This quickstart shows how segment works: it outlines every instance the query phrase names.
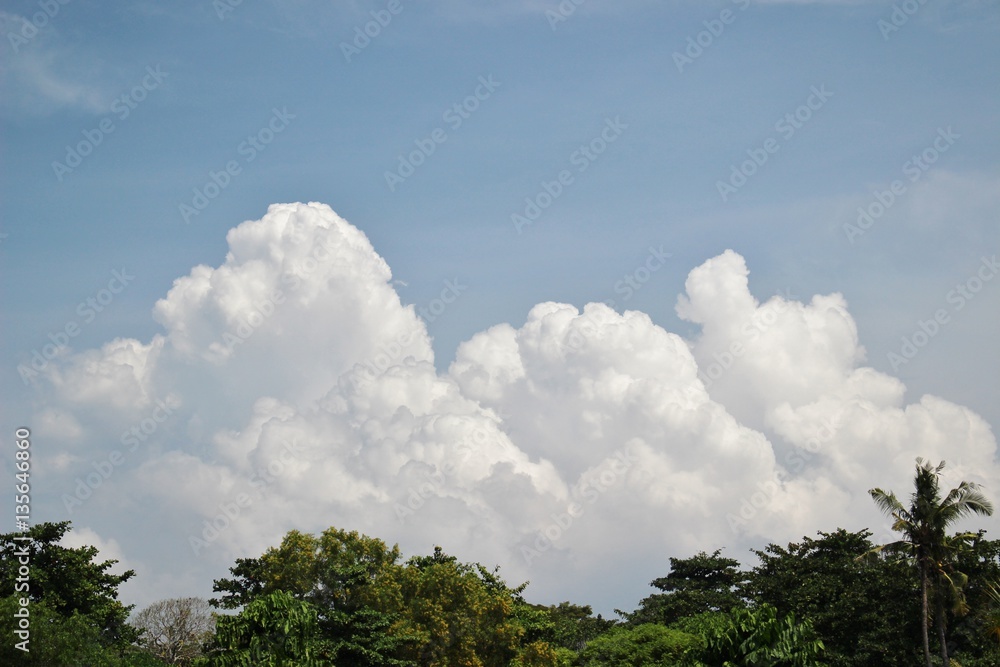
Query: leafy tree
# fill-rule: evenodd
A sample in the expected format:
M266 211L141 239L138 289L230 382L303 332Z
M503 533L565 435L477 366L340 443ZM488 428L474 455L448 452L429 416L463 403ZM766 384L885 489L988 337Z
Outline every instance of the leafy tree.
M555 624L549 613L535 605L528 604L521 595L529 583L526 582L514 588L509 587L499 574L499 566L489 570L478 562L473 566L490 595L497 599L511 602L511 613L504 622L515 630L506 636L515 638L517 645L506 647L501 644L497 649L500 654L517 652L511 664L538 667L553 667L566 659L565 651L561 652L550 641L555 630ZM441 550L436 547L435 555Z
M832 533L819 533L819 539L804 537L801 542L788 544L787 549L771 543L763 551L754 551L760 562L749 575L743 589L744 595L756 604L771 604L782 615L792 613L797 617L810 620L826 648L824 660L834 667L867 667L872 664L887 667L909 667L917 661L918 653L914 651L920 632L917 617L916 589L907 566L899 561L880 558L858 559L873 548L868 530L854 533L839 529Z
M208 601L212 606L225 609L238 609L247 605L266 593L265 587L269 587L271 592L278 590L275 586L276 574L266 571L265 565L261 558L241 558L235 560L235 565L229 569L233 577L229 579L218 579L213 582L213 591L224 594L218 598L212 598Z
M170 667L164 662L144 649L137 649L127 653L122 663L122 667ZM206 664L198 659L191 665L196 666L200 664Z
M446 554L440 546L435 546L432 554L427 556L413 556L407 562L408 566L422 569L436 565L440 565L457 564L458 560L456 557Z
M915 488L907 509L893 493L876 488L869 492L878 507L894 520L892 529L903 534L902 540L878 547L891 553L905 555L914 565L917 571L920 585L922 642L926 667L932 667L929 638L929 598L933 592L936 622L943 667L949 666L945 611L948 601L960 609L964 601L961 597L961 588L965 578L952 567L957 554L976 535L964 534L949 538L946 533L948 527L960 519L971 514L992 515L992 505L978 489L978 485L964 481L942 498L939 481L944 462L935 467L918 457L914 482Z
M211 603L226 608L247 607L280 591L307 605L316 615L315 630L305 640L311 659L321 664L380 666L446 666L451 665L548 667L559 664L560 654L545 641L553 626L548 616L525 603L521 595L526 584L511 589L496 572L477 564L464 564L436 547L432 555L413 557L403 565L399 564L399 550L375 538L331 528L318 537L292 530L277 548L268 549L259 559L240 559L230 571L234 577L215 581L215 591L225 594ZM235 650L233 640L216 641L216 659Z
M1000 665L1000 591L995 582L1000 582L1000 540L985 540L985 531L979 531L966 547L958 551L955 569L967 575L968 582L962 593L969 611L951 629L948 649L949 655L966 667Z
M118 587L136 574L130 570L118 576L107 571L118 561L96 562L97 547L67 548L59 543L70 529L70 521L56 523L39 523L25 532L0 535L0 598L7 609L27 598L31 624L30 657L18 650L6 664L40 664L48 666L88 664L101 665L117 665L121 657L130 651L139 634L126 622L132 607L123 605L118 599ZM12 613L3 613L4 635L13 640L16 621ZM28 567L27 577L22 577L18 569ZM17 650L5 644L3 651ZM25 658L42 662L23 662Z
M190 597L162 600L154 603L141 611L133 618L132 625L143 633L138 643L151 653L170 665L188 665L201 654L201 647L211 636L214 630L215 622L207 601L201 598Z
M823 642L817 638L811 624L807 621L796 623L793 613L780 618L775 608L769 605L762 605L753 609L737 608L727 614L703 614L699 620L706 646L700 652L688 652L690 664L696 667L712 667L721 665L725 667L820 667L824 647Z
M984 623L983 632L995 646L1000 644L1000 583L995 580L987 585L987 593L989 597L989 604L984 615Z
M218 616L216 634L209 647L208 657L199 663L211 667L324 667L334 665L332 661L318 659L314 651L317 629L317 613L311 604L282 591L276 591L256 598L237 616Z
M739 570L738 560L721 557L721 550L717 550L710 555L702 551L689 559L670 558L671 570L667 576L652 580L651 585L663 592L652 595L642 600L638 609L630 614L623 614L630 624L659 623L668 625L684 617L712 611L727 612L744 604L739 593L739 586L745 581L746 575Z
M538 606L534 608L544 611L549 618L550 628L544 638L554 646L569 649L575 652L581 651L589 641L609 630L617 624L614 620L604 619L599 613L595 618L591 606L573 604L567 601L548 607Z
M392 610L400 618L398 630L410 639L403 648L404 657L421 666L478 665L485 667L504 667L519 659L526 664L555 664L555 653L534 642L524 642L526 631L523 619L529 610L520 595L526 585L511 589L495 572L478 565L463 564L436 551L430 559L423 557L411 559L406 566L395 571L395 591L393 596L399 606Z
M543 641L536 641L528 644L522 648L510 663L510 667L554 667L564 664L561 660L565 660L565 656L560 656L559 650L555 648Z
M16 648L15 642L19 641L10 629L4 633L4 641L0 643L0 664L7 666L44 667L76 667L80 665L89 665L93 667L119 667L122 663L119 647L109 645L102 639L100 630L84 615L75 613L65 616L54 610L45 601L36 601L28 606L30 625L30 640L26 652ZM0 612L7 625L21 607L17 595L0 599Z
M314 649L317 657L349 665L394 666L406 664L394 657L402 638L392 631L394 616L381 611L390 605L379 597L387 593L380 585L398 567L399 547L388 548L382 540L330 527L318 537L296 531L288 532L279 547L270 549L258 559L240 559L230 571L235 577L216 581L213 590L227 594L211 603L227 608L243 606L265 594L282 591L311 604L317 615L318 632Z
M680 664L684 656L691 651L700 649L703 645L701 639L696 635L657 624L624 625L616 627L590 641L580 654L579 664L583 667L641 667Z

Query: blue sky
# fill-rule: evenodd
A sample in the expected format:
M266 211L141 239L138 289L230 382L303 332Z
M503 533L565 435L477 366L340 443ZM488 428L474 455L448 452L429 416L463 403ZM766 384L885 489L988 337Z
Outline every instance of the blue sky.
M119 337L148 343L165 328L150 312L194 266L226 263L228 231L245 221L262 219L274 202L323 202L362 232L390 268L400 302L427 310L451 280L468 287L438 316L424 319L438 373L445 375L461 343L501 322L521 328L535 304L552 301L575 305L614 300L613 309L647 312L652 323L695 344L702 329L674 309L691 270L730 248L745 259L751 293L761 302L778 293L808 304L813 295L842 294L858 335L854 362L904 382L906 405L930 393L976 413L994 427L1000 422L999 283L988 268L1000 245L1000 96L1000 10L993 2L908 3L874 2L584 2L555 22L560 3L538 1L408 3L368 2L243 2L222 13L213 2L144 3L72 0L45 18L45 2L9 2L3 10L0 183L4 403L0 415L6 434L55 409L71 415L94 405L61 394L56 381L22 381L18 368L73 321L80 330L46 373ZM80 433L75 444L38 442L37 520L65 518L60 496L100 453L101 430ZM156 571L159 561L116 529L114 518L89 515L73 516L125 559ZM735 386L714 397L742 422L773 440L774 416L741 403ZM511 220L566 170L571 179L536 221L518 230ZM79 308L122 270L135 277L90 320ZM230 164L227 184L188 222L181 208ZM890 357L941 311L945 313L928 342L902 364ZM869 209L896 181L898 194L868 229L852 234L860 206ZM402 182L389 187L386 175L428 140L435 148ZM754 155L768 156L725 201L717 185ZM68 172L53 165L82 143L93 150ZM634 599L664 567L652 565L625 589ZM355 326L319 315L300 324L331 332ZM375 36L348 59L345 48L366 25ZM218 428L239 429L251 407L228 404L234 419ZM655 271L641 272L653 247L671 254ZM676 550L721 547L704 536L682 540ZM981 289L958 300L953 291L980 273ZM700 38L705 47L680 69L677 56ZM202 588L215 562L183 591L208 596ZM630 604L594 589L596 607ZM135 600L151 602L162 589L136 587ZM631 292L621 287L626 276L645 279ZM744 543L785 536L762 530ZM590 144L604 151L590 159L577 152ZM794 133L780 121L799 112ZM909 470L884 473L905 483ZM186 447L171 440L159 453ZM454 105L468 109L458 125Z

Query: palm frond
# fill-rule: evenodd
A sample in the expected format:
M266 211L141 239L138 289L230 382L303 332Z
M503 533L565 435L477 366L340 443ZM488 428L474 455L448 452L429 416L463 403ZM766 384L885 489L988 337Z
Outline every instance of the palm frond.
M942 503L940 509L940 518L947 524L964 517L973 514L988 516L992 514L994 510L993 505L979 489L979 485L969 482L962 482L959 486L951 490Z
M885 514L891 516L906 512L904 507L893 492L887 492L879 488L875 488L868 491L877 507Z
M879 557L896 557L908 555L912 551L913 547L911 542L904 540L893 542L876 546L856 557L855 561L869 560L873 560Z

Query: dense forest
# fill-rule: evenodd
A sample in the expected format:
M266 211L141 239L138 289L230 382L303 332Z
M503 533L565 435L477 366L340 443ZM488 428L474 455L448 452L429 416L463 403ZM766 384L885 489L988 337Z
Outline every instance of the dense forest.
M1000 540L987 540L985 532L955 533L955 522L968 516L992 514L992 506L976 485L965 482L946 492L939 487L942 467L918 460L908 501L887 490L871 489L872 500L892 519L898 542L873 544L870 531L833 530L786 545L771 544L752 554L756 564L749 570L720 550L669 560L669 569L651 582L654 592L614 620L593 614L590 605L568 602L547 606L528 603L523 596L527 584L510 586L496 568L461 561L441 549L403 561L399 548L370 536L331 527L318 536L294 531L259 557L239 559L213 587L218 597L162 600L138 612L118 601L118 587L136 573L110 574L114 561L99 562L95 547L66 548L59 543L71 527L69 522L40 524L23 533L0 535L0 612L9 628L0 651L3 665L126 667L372 666L377 667L438 666L526 667L573 666L804 667L818 665L845 667L939 665L1000 666Z

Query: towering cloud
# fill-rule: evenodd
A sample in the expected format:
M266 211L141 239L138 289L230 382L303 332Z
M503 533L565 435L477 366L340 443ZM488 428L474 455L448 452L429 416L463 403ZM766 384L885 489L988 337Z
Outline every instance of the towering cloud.
M396 294L389 268L362 233L322 204L286 204L229 231L229 255L220 267L199 266L178 280L152 313L164 330L147 343L123 339L55 361L40 381L47 400L37 416L38 431L64 444L50 455L62 493L57 509L109 542L145 571L184 574L201 595L235 557L258 554L291 528L314 531L333 525L375 534L412 552L426 552L436 543L464 559L501 564L508 578L533 581L529 593L552 602L571 597L604 610L635 604L651 578L665 574L668 556L727 546L737 549L825 529L883 525L866 492L871 486L906 487L915 455L949 459L952 474L999 489L993 433L972 411L930 395L906 406L901 382L865 366L855 324L841 295L753 297L744 259L730 250L691 270L676 312L702 329L691 342L665 330L640 311L617 312L604 305L538 304L520 325L501 323L462 343L449 370L436 369L425 324ZM136 581L134 595L143 602L169 595L165 578L151 578L153 590Z

